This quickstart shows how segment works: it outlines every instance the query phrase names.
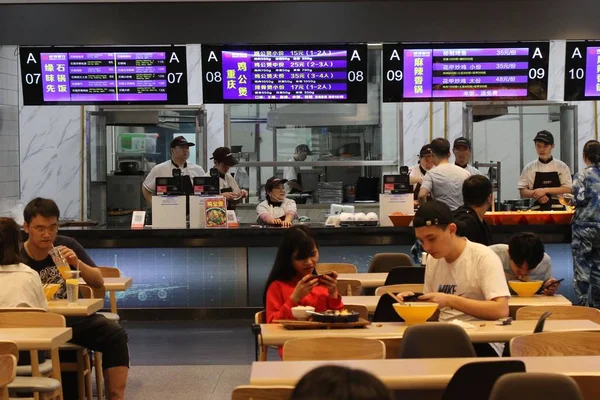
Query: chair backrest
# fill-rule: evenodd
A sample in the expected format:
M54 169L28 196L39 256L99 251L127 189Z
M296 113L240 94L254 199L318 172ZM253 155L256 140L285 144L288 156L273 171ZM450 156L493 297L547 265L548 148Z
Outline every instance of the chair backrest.
M246 385L244 386L238 386L233 390L231 400L288 400L295 388L291 386L254 386Z
M14 312L0 313L0 328L36 327L66 327L65 318L61 315L52 313L32 312L22 311L24 312Z
M424 285L423 283L416 283L414 284L400 284L385 286L378 287L375 292L375 295L380 296L388 292L395 293L393 294L404 292L423 293L423 289Z
M406 254L402 253L379 253L375 254L369 266L368 273L379 273L390 272L393 268L405 266L406 267L415 266L410 256ZM395 282L398 283L419 283L417 282Z
M256 313L255 312L255 316L254 320L255 324L265 324L266 322L266 310L263 310Z
M117 278L121 277L121 274L119 269L114 267L97 267L98 269L101 273L103 277L113 278Z
M346 263L318 263L316 266L316 270L318 274L322 274L330 271L334 271L341 275L341 273L348 274L357 274L357 268L354 264Z
M548 373L536 373L528 372L526 373L514 373L506 374L499 378L492 389L490 400L545 400L550 399L573 400L584 400L575 380L565 375Z
M340 296L357 296L361 295L362 291L362 286L361 281L357 280L349 279L337 279L337 286Z
M385 359L386 351L384 343L380 340L363 338L308 338L294 339L286 341L283 347L283 361L339 360L362 360Z
M81 298L89 299L94 298L95 298L93 291L93 290L90 286L84 285L79 285L79 290Z
M368 310L367 306L362 304L347 304L345 303L343 307L349 311L359 312L359 318L363 319L368 320L369 313Z
M394 268L389 272L385 282L386 286L390 285L401 284L415 284L419 283L423 284L425 276L425 268L423 267L407 266L409 267L398 267Z
M7 354L5 355L0 355L0 399L5 400L9 400L9 397L7 387L15 378L16 374L16 370L17 360L13 355Z
M530 335L515 337L510 342L510 354L514 357L537 356L579 356L600 355L600 332L545 332Z
M502 375L509 373L526 371L525 364L521 361L516 360L510 361L475 362L466 364L460 367L455 373L448 384L441 399L443 400L484 399L488 399L495 383Z
M11 312L47 312L47 310L42 308L26 307L4 307L0 308L0 313Z
M568 319L589 320L600 324L600 310L594 308L577 306L531 306L527 307L523 307L517 310L516 315L516 320L535 320L540 318L540 316L546 312L550 312L552 313L549 319L557 319L564 320Z
M7 341L0 341L0 355L11 355L15 356L18 361L18 357L19 353L17 345L13 342Z
M379 300L372 319L373 322L404 322L403 318L400 317L393 307L393 304L397 302L388 295L382 295Z
M477 357L476 353L471 340L463 328L459 326L451 324L435 323L437 324L428 324L409 326L404 333L398 356L400 358L445 358L468 357Z

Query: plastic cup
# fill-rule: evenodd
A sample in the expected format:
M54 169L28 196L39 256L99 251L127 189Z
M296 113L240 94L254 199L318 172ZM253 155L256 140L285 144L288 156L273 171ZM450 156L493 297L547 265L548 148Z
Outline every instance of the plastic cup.
M79 292L79 283L80 271L76 270L68 271L68 278L65 280L67 296L67 301L69 305L77 304Z

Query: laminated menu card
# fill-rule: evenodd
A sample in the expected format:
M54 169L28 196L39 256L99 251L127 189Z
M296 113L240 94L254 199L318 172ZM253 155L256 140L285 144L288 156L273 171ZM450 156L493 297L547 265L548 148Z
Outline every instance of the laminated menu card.
M220 196L216 197L208 197L204 199L204 206L205 214L206 228L227 228L227 218L226 199L223 197Z

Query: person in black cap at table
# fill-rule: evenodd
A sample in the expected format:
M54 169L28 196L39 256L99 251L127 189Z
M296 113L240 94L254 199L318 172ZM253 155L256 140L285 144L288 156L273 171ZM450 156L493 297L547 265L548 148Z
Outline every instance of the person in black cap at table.
M238 160L233 156L231 150L226 147L220 147L215 149L211 158L214 162L214 168L218 170L220 191L221 195L227 199L227 208L230 210L234 210L236 205L249 195L246 190L240 189L238 184L229 172L230 168L238 164Z
M189 185L187 189L191 194L192 182L192 178L197 177L205 176L206 174L202 167L192 163L187 163L190 153L190 147L195 146L195 144L187 141L184 136L177 136L170 142L170 147L171 159L164 162L153 167L146 178L143 183L143 194L148 203L152 204L152 197L155 193L156 185L156 178L168 177L185 176L189 176ZM183 185L187 186L187 182Z
M305 192L302 183L301 175L299 167L294 167L290 166L285 168L284 166L283 177L287 182L285 187L287 193L301 193ZM294 156L288 161L294 162L301 161L305 161L308 156L313 154L312 153L307 144L301 144L296 147Z
M430 170L434 167L431 146L430 144L425 144L421 149L419 155L419 160L418 164L410 168L410 176L409 174L410 183L413 187L414 194L415 200L417 200L419 191L425 175Z
M260 203L256 208L257 214L257 221L269 225L288 227L292 226L293 221L297 216L297 208L295 200L287 199L284 186L287 180L272 177L267 180L265 187L266 191L266 200Z
M475 175L468 178L463 184L462 190L464 205L455 210L453 214L458 229L457 234L468 239L469 241L482 244L486 246L491 246L491 231L488 225L484 219L484 215L490 208L493 202L492 185L490 180L485 175Z
M566 193L571 193L572 187L572 176L569 168L564 162L554 159L551 152L554 148L554 138L552 134L545 130L538 132L534 139L536 150L539 158L526 165L521 174L518 184L519 191L522 198L532 198L536 201L532 209L535 210L548 211L554 209L560 210L565 208L558 201L557 196Z
M471 159L472 153L472 146L471 142L468 138L464 137L460 137L454 140L453 147L453 151L455 158L455 165L465 169L472 175L482 175L482 173L476 168L469 164L468 164Z

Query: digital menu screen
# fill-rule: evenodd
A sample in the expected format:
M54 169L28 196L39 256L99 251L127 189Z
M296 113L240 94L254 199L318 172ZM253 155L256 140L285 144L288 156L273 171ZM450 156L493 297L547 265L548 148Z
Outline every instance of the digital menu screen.
M203 97L205 103L287 103L310 102L367 103L367 44L357 44L355 45L303 45L227 46L202 45Z
M600 42L586 41L571 42L569 40L566 44L565 77L565 82L564 99L568 101L583 100L600 100Z
M20 57L24 105L87 104L187 104L187 79L186 50L184 46L172 46L170 47L107 47L103 48L89 47L68 48L64 47L20 47Z
M520 42L516 43L407 44L383 44L383 102L390 102L470 100L474 101L507 100L547 100L549 53L549 42Z

